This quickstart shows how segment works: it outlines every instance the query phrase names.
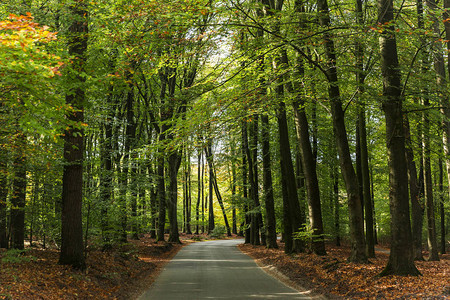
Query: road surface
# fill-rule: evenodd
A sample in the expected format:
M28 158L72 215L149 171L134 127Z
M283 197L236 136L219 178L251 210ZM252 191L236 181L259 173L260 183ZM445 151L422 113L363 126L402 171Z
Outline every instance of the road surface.
M215 299L313 299L308 296L308 292L299 292L288 287L276 279L267 274L248 256L237 249L236 245L243 242L243 240L219 240L194 243L182 248L178 254L169 262L149 290L142 295L138 300L157 300L180 299L186 300Z

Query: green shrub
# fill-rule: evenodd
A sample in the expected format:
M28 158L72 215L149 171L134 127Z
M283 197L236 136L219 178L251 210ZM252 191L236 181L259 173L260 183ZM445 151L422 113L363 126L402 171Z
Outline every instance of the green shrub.
M226 234L226 230L225 226L221 225L216 225L212 232L209 234L210 238L219 239L223 238L225 235Z

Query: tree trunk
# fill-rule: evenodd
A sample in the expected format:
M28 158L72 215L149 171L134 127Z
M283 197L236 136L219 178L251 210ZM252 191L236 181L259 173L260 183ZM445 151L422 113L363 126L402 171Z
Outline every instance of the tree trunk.
M126 121L126 136L124 153L125 151L124 163L123 161L125 167L123 171L124 181L126 184L124 199L126 201L127 189L130 193L131 222L131 238L138 239L137 209L137 188L136 179L137 175L136 156L133 150L136 146L136 131L137 125L135 120L134 107L134 97L133 86L130 84L127 100L126 108L127 112ZM129 175L128 173L128 169L130 169Z
M401 86L401 78L398 60L396 40L392 23L394 19L393 12L393 5L392 0L378 0L378 9L379 23L392 25L384 26L379 38L379 44L381 56L381 65L383 84L383 98L382 107L385 113L386 127L386 139L389 159L390 183L391 240L391 246L389 260L385 268L380 274L380 276L391 275L418 275L420 274L414 264L414 258L412 254L412 244L410 220L409 215L408 182L406 160L405 139L403 131L403 120Z
M253 155L250 146L257 147L253 143L249 146L247 131L247 122L248 121L244 120L243 139L244 147L247 159L248 165L248 175L250 183L250 187L249 192L252 203L250 218L251 222L250 233L250 241L252 245L260 245L259 229L260 231L259 223L260 205L259 205L257 181L255 171L255 155ZM254 115L254 117L250 124L250 141L253 141L253 138L256 133L254 131L254 122L257 122L257 119Z
M424 209L420 202L420 185L418 181L416 165L414 159L414 155L411 143L410 129L408 116L406 115L404 118L404 131L405 137L406 159L407 166L408 170L409 188L411 202L412 228L413 252L413 256L415 260L423 260L422 251L422 233L423 221Z
M158 238L156 232L157 224L158 205L157 201L158 193L157 195L156 187L151 187L150 192L150 209L151 213L150 224L150 237L154 239ZM148 174L152 174L154 173L150 173L150 169Z
M72 127L65 132L64 141L64 158L65 162L63 171L62 208L61 250L59 259L59 263L65 265L71 265L77 269L85 269L85 259L83 254L82 209L83 170L84 132L78 128ZM73 18L69 27L68 38L68 54L73 57L71 68L77 73L71 75L71 86L74 87L66 96L66 103L76 109L68 114L68 119L77 123L84 122L84 111L85 93L83 85L86 77L82 76L86 56L88 37L88 18L87 3L81 0L69 6L71 18Z
M424 155L424 165L425 193L425 197L427 212L428 243L430 255L428 259L435 261L439 260L436 231L434 209L434 202L432 190L431 173L431 161L430 163L431 146L429 134L429 128L430 124L428 117L427 112L424 112L425 122L426 129L424 133L426 136L423 140L426 146L424 149L426 155ZM436 17L437 5L436 0L427 0L426 2L429 8L429 13L433 22L432 24L434 35L434 39L431 48L434 60L434 67L436 74L436 81L438 89L438 94L440 99L448 98L448 94L446 90L446 78L444 60L441 44L439 40L441 35L440 28L440 24L442 21ZM429 106L429 99L425 97L425 106ZM442 100L444 106L449 100Z
M168 214L170 226L169 229L169 242L176 243L181 243L179 239L178 225L177 216L177 176L181 161L182 158L180 153L175 150L169 154L168 162L169 166L168 168L169 172L168 176L169 176L168 202Z
M196 227L195 234L199 234L199 228L200 212L201 192L201 172L202 156L202 152L200 149L198 152L198 168L197 172L198 188L197 196L196 213Z
M205 202L204 187L205 169L204 159L202 159L201 168L201 197L202 215L202 224L201 229L202 227L202 233L204 233L206 232L205 227L205 208L206 204Z
M450 104L449 97L443 97L441 105L442 107L441 112L443 116L443 147L444 151L446 168L447 172L448 188L448 192L450 196ZM450 22L446 21L444 22L445 30L445 39L447 42L447 52L450 52ZM444 7L445 11L443 15L444 20L449 20L450 16L448 12L450 9L450 0L444 0ZM448 71L450 74L450 55L447 55L447 65Z
M364 232L364 228L360 196L358 182L352 163L350 154L347 134L345 126L344 112L342 108L342 102L340 94L337 70L336 65L336 55L334 43L329 33L324 33L324 39L325 55L327 60L326 73L327 79L329 83L328 88L328 92L330 99L334 134L338 152L340 164L347 192L349 213L349 221L351 245L351 253L348 260L352 262L363 263L367 263L366 246ZM318 5L319 21L320 25L326 28L330 26L330 20L327 0L318 0Z
M310 223L311 228L313 232L312 243L312 251L318 255L326 255L325 247L323 225L321 207L320 192L316 169L316 160L313 153L310 141L309 126L305 110L306 103L300 89L300 84L295 84L297 95L293 103L294 115L296 127L297 138L306 185ZM301 80L304 74L303 60L298 56L297 63L297 70L296 75L298 76L297 80ZM287 54L284 54L286 61L287 59Z
M208 225L208 233L211 234L215 227L214 215L213 200L213 195L214 191L213 180L214 175L213 173L213 169L212 165L208 162L209 178L209 209L208 214L209 212ZM212 155L212 143L211 139L208 139L207 147L206 152L207 150L207 155ZM207 161L211 161L209 157L206 157Z
M236 156L234 145L233 145L231 149L231 153L232 159L231 164L232 164L231 168L232 176L231 190L232 196L232 231L233 235L238 233L237 226L236 205L236 194L237 178L235 160L235 154Z
M286 231L285 228L285 252L287 253L304 251L304 241L297 239L293 240L292 234L303 230L302 217L303 212L300 209L296 184L295 180L291 180L295 177L291 155L287 121L285 103L280 101L277 114L279 133L280 157L281 172L283 189L283 198L284 220L291 228ZM282 85L280 89L284 89Z
M213 156L211 152L208 152L213 148L209 147L208 148L204 150L206 151L206 156L209 167L211 169L212 173L212 177L209 178L212 180L212 183L216 197L218 201L222 211L227 232L227 236L231 236L231 231L228 220L223 202L218 185L217 180L214 163Z
M7 165L6 152L2 143L0 151L0 248L8 248L7 231L7 210L6 212L7 204L8 189L7 186L7 176L6 178L7 170Z
M100 146L100 153L102 164L102 168L100 175L100 184L101 218L101 229L102 235L103 247L109 248L111 245L111 227L109 223L108 214L108 208L111 202L112 198L113 181L112 159L111 155L112 149L112 122L113 116L108 115L103 126L104 135L103 133L101 133Z
M272 178L271 166L270 143L270 129L268 115L264 113L261 117L262 125L261 131L262 147L263 169L263 179L264 195L266 214L266 227L267 237L266 244L267 248L278 248L277 242L276 227L276 221L274 203L273 189Z
M18 249L24 249L25 227L25 210L26 188L27 183L26 172L26 158L24 153L26 142L26 136L22 133L18 133L15 143L14 158L14 171L13 188L11 200L10 218L11 236L11 248Z
M431 154L430 131L430 121L428 117L427 112L423 112L423 134L422 138L423 144L423 162L424 190L427 222L428 244L429 255L428 260L433 261L439 261L439 258L437 244L437 239L435 221L434 209L433 188L432 184L431 163ZM425 96L424 101L424 106L428 108L430 104L427 96Z
M191 227L191 206L192 202L191 187L191 170L190 153L186 152L187 159L186 184L186 188L187 194L186 192L187 199L186 204L186 233L188 234L192 234Z
M337 167L333 167L332 177L333 181L333 185L334 215L334 227L336 239L336 246L340 246L341 245L340 240L341 242L340 231L340 212L339 191L339 178L338 169Z
M440 225L441 237L440 242L441 254L445 254L446 252L446 232L445 221L444 200L444 196L443 175L443 171L442 160L443 159L439 158L439 180L440 202Z
M367 142L367 138L365 104L361 97L364 92L365 79L366 75L364 69L364 49L362 43L357 39L356 48L356 71L357 95L359 99L357 129L359 137L358 141L359 145L360 161L359 159L361 175L359 177L361 180L360 184L362 189L361 198L364 209L364 216L366 231L366 242L367 256L371 258L375 257L373 216L370 179L369 168L369 162ZM363 4L362 0L356 0L356 5L357 21L361 28L365 27L364 20Z
M244 224L244 228L245 244L250 243L250 216L248 212L248 202L249 204L248 196L248 192L247 181L248 177L247 164L247 154L246 149L247 141L247 133L246 122L242 120L241 127L241 136L242 140L241 144L242 156L242 178L243 182L242 186L243 190L244 206L245 220Z
M157 237L157 241L164 241L165 239L164 235L165 231L166 211L166 202L165 179L165 166L164 151L162 148L162 143L164 143L165 138L163 132L160 132L159 138L160 148L158 151L157 168L157 184L158 210L158 220ZM161 131L164 130L164 124L161 128Z
M359 117L359 130L361 158L361 162L362 180L363 188L364 210L365 215L366 235L366 239L367 255L371 258L375 257L375 248L374 229L373 214L374 216L373 207L371 193L371 189L369 167L368 151L367 142L367 138L365 116L365 107L360 107L361 111Z

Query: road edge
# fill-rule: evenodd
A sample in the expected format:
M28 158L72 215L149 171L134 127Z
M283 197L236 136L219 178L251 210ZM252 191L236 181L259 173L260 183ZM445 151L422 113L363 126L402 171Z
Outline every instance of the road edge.
M314 293L313 291L308 289L292 280L287 276L277 269L275 266L262 263L261 259L255 258L249 253L245 252L240 248L239 244L235 246L240 252L248 256L253 259L257 266L267 274L272 277L276 279L286 286L295 290L304 295L308 295L311 299L318 300L328 300L329 298L323 295Z

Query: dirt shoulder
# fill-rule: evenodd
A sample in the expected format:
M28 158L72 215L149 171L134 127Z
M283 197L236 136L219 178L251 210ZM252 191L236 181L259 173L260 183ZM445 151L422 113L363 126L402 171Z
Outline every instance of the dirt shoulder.
M376 258L370 260L370 264L361 265L347 262L346 260L350 252L350 248L346 246L337 247L332 245L327 245L327 256L303 253L292 255L284 255L282 242L279 249L267 249L263 246L242 245L238 246L242 251L255 259L259 265L263 267L288 285L298 289L306 289L313 296L325 295L329 299L448 299L450 295L450 283L448 279L450 267L450 254L443 254L439 262L415 262L423 276L418 277L389 276L380 278L376 276L383 270L390 254L379 252Z

